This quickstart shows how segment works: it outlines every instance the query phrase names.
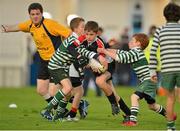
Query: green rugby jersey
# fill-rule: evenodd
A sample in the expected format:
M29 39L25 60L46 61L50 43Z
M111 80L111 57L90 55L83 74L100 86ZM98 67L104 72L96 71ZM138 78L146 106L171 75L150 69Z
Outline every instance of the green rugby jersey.
M76 43L81 43L78 40L78 35L73 32L71 36L70 35L67 39L66 38L56 51L51 58L49 62L48 67L49 69L53 70L61 68L63 68L68 71L70 65L74 62L76 58L70 54L69 50L66 48L71 45L76 41ZM78 47L76 47L77 52L83 56L86 57L90 59L96 56L97 58L97 54L93 52L89 51L84 48L80 46Z
M161 72L164 73L180 72L180 24L175 22L169 22L164 25L164 26L157 28L155 33L154 36L152 47L150 53L150 71L151 75L154 75L156 72L157 62L157 58L156 54L158 47L159 46L160 46L160 50L161 66Z
M137 76L141 83L142 82L146 80L149 80L150 79L150 75L148 63L145 56L143 52L140 48L134 48L129 51L118 50L117 52L116 61L117 61L121 63L132 63L132 66Z

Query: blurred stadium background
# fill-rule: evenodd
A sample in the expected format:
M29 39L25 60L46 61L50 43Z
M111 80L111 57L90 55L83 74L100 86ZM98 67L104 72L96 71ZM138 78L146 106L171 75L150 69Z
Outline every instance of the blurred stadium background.
M116 38L120 43L123 38L123 33L126 33L126 35L130 36L134 33L139 32L144 32L148 34L150 25L154 25L159 26L166 22L162 13L164 6L171 0L0 0L0 24L15 24L19 22L22 22L28 19L28 13L27 9L29 4L33 2L38 2L42 4L44 8L45 17L49 17L67 26L67 16L71 14L76 14L83 17L86 21L90 20L94 20L98 22L101 27L103 27L104 31L103 37L108 41L111 38ZM2 33L0 35L0 87L19 87L35 85L36 83L36 69L37 71L36 62L36 50L34 46L33 41L30 34L20 33L8 33L10 34ZM120 85L136 85L136 80L130 68L126 69L129 72L116 72L115 76L113 80L115 84ZM172 0L178 4L180 4L180 0Z
M75 123L68 124L66 123L60 125L57 123L51 123L41 118L38 111L43 108L46 103L42 99L35 91L35 88L27 88L30 87L35 87L36 83L36 79L38 58L35 46L30 34L19 32L17 33L0 33L0 104L0 130L4 129L8 130L17 129L15 130L24 129L42 129L46 130L51 129L82 129L80 130L89 129L99 129L114 130L112 129L131 130L131 127L123 127L119 125L122 120L122 117L112 117L110 114L109 106L104 97L99 98L93 97L94 92L90 91L87 98L91 105L89 109L89 117L84 121L80 121L81 127ZM55 20L67 26L67 17L72 14L75 14L84 18L86 21L91 20L96 20L104 30L102 37L107 41L114 37L120 44L115 47L127 49L127 46L123 47L120 45L127 44L129 39L133 33L142 32L149 34L149 30L152 25L159 26L164 24L165 20L163 16L163 9L166 4L172 1L180 5L180 0L0 0L0 24L16 24L27 20L29 18L27 9L29 5L34 2L38 2L42 4L45 13L44 16ZM117 88L117 92L124 98L128 105L130 105L130 94L132 94L133 90L132 88L127 88L127 86L134 86L137 84L137 80L129 65L116 64L116 72L114 73L113 82L118 87L122 86L126 88ZM155 113L149 113L145 101L142 101L141 112L139 116L140 126L135 127L132 129L139 130L147 129L160 130L165 129L166 123L164 118L156 115ZM15 103L19 106L17 110L13 110L7 107L11 103ZM165 97L157 97L157 102L165 105ZM179 113L179 107L176 103L175 110ZM180 129L179 121L178 117L177 124L177 129ZM90 87L94 86L91 80L89 85ZM11 89L14 88L21 88L19 89Z

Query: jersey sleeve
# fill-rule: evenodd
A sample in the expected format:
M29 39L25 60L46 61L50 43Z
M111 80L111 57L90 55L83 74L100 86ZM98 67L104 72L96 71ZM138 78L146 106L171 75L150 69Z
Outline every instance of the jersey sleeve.
M19 30L25 32L29 32L29 29L32 23L31 20L29 20L22 23L19 23L18 26Z
M96 53L92 51L87 50L86 48L79 46L77 49L78 53L87 58L92 59L92 58L97 59L98 56L100 56Z
M78 47L80 44L81 46L81 42L82 43L86 40L86 36L84 35L80 35L82 36L79 36L77 40L75 40L73 44Z
M99 48L105 48L105 44L103 40L99 38L96 40L97 46ZM105 54L101 53L99 54L104 57L105 57Z
M139 52L136 50L125 51L121 50L117 50L116 56L115 60L121 63L132 63L138 61L140 56Z
M162 27L158 28L157 28L155 33L154 36L151 50L150 51L150 62L149 63L150 73L152 77L155 73L156 75L157 63L158 65L157 61L158 63L157 56L157 52L160 41L160 35L159 37L160 31Z
M50 25L50 31L52 34L53 35L58 36L62 36L66 38L71 34L71 30L68 28L62 25L55 21L52 21Z

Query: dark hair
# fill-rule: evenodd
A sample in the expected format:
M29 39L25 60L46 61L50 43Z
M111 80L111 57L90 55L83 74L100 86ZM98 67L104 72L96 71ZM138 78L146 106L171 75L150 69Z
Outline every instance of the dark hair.
M94 21L88 21L85 26L85 31L92 31L96 33L98 32L99 28L98 23Z
M99 26L98 31L103 32L104 32L104 30L101 26L100 28Z
M84 19L80 17L77 17L73 19L70 21L70 27L73 32L74 30L74 29L78 27L80 22L84 22L85 20Z
M155 25L151 25L149 29L149 35L150 37L154 35L155 32L157 27Z
M176 3L168 3L170 4L166 5L166 7L165 7L163 12L164 16L165 17L167 22L178 22L180 18L180 6L175 4Z
M28 10L28 11L30 15L30 11L33 10L38 10L39 9L42 14L43 12L43 8L41 4L39 3L33 3L29 5Z
M136 40L136 41L140 42L141 46L142 51L143 50L147 47L149 43L149 39L147 35L143 33L136 33L138 34L134 34L133 36Z

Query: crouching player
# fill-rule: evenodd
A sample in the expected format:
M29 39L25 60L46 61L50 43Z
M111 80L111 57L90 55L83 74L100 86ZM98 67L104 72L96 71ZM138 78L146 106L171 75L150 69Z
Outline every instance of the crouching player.
M83 56L84 56L91 59L92 58L98 58L101 62L101 57L100 57L95 53L88 51L84 48L79 48L79 41L75 46L74 42L78 40L77 38L84 33L84 19L77 17L78 18L74 18L70 23L70 26L73 32L72 35L67 38L60 46L56 51L54 55L51 58L48 66L51 78L52 78L55 84L59 84L59 82L62 86L62 89L58 91L51 101L50 101L45 109L41 111L41 115L45 118L49 120L57 119L59 118L61 119L64 114L68 99L67 97L68 95L71 91L73 87L72 86L69 75L69 70L70 66L73 62L77 61L82 68L88 64L88 61L85 60ZM57 112L55 116L53 118L50 113L53 108L53 107L58 104Z
M164 116L166 115L166 111L161 105L157 104L155 100L156 88L156 83L152 82L150 78L150 74L149 70L148 63L143 52L143 51L147 46L149 42L147 35L140 33L139 34L135 34L132 39L129 43L128 45L130 49L130 51L117 50L113 49L98 49L98 52L103 53L111 57L117 61L123 63L132 63L133 68L135 71L140 83L136 89L136 91L131 96L131 110L130 121L126 121L123 125L128 126L136 126L137 124L137 117L139 110L139 100L143 99L143 97L146 101L150 109Z

